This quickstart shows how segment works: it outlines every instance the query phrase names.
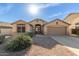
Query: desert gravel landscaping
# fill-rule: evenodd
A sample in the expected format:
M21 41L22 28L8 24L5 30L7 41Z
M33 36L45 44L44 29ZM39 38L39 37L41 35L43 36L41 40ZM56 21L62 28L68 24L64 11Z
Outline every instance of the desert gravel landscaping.
M25 56L26 50L25 49L21 51L11 52L5 50L6 41L7 43L10 39L11 41L12 36L11 38L4 39L6 40L1 44L0 45L0 56Z
M28 51L24 50L16 52L9 52L5 51L5 47L4 49L5 44L0 44L0 56L76 56L76 54L75 54L66 48L64 46L53 39L50 38L50 37L42 35L37 35L33 37L33 43L31 49ZM8 41L8 39L5 40ZM5 43L5 42L4 41L4 43Z
M57 45L51 49L47 49L36 45L33 45L31 49L32 50L30 50L28 55L31 56L75 56L77 55L73 53L61 45Z

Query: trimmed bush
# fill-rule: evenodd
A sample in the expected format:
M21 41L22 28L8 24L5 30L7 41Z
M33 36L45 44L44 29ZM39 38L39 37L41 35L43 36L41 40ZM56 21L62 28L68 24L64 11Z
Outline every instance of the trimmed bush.
M4 42L5 38L5 35L0 35L0 44Z
M30 36L20 35L17 36L12 40L6 44L6 50L11 51L19 51L24 49L28 49L27 50L31 47L32 43L32 40Z
M33 32L32 31L30 32L26 32L25 35L30 35L28 36L33 37Z

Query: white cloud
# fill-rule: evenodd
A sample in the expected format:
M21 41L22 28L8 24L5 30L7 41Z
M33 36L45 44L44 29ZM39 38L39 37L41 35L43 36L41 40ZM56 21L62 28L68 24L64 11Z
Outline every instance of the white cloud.
M26 10L25 8L25 12L27 10L29 14L30 12L29 11L29 7L34 6L36 6L39 11L39 14L41 14L43 9L53 6L51 7L55 7L61 5L58 3L34 3L36 4L32 3L30 4L26 4L25 6ZM32 11L34 10L32 9L31 9ZM35 16L34 14L33 16ZM27 7L28 8L26 8L26 7Z
M55 18L59 16L61 16L67 14L74 13L78 13L79 11L79 10L73 10L71 9L64 12L60 12L55 14L53 14L47 17L51 18L49 19Z
M53 14L50 16L48 17L51 18L62 15L62 13L60 11L59 13Z
M51 3L49 4L41 4L40 3L39 8L46 8L52 6L54 7L60 5L59 3Z
M39 9L40 8L41 9L42 8L46 8L52 6L54 7L60 5L59 3L53 3L47 4L49 3L45 4L47 3L42 4L38 3L38 4L28 4L28 8L29 6L30 5L37 5Z

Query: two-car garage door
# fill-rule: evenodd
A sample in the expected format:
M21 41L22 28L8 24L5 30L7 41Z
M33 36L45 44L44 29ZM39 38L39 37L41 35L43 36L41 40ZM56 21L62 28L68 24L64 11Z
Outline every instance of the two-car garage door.
M50 35L66 35L66 27L48 27L47 30L47 34Z

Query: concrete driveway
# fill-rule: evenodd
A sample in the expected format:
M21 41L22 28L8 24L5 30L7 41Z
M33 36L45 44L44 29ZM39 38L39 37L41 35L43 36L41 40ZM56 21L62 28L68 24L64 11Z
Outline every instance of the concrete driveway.
M59 44L56 40L54 40L50 37L42 35L35 35L37 36L33 37L33 43L39 46L50 49L56 45Z
M76 56L76 54L75 54L68 49L63 46L63 45L59 43L55 40L48 36L42 35L37 35L33 37L33 43L31 48L28 54L30 56Z
M70 50L78 55L79 55L79 38L77 37L65 36L52 36L52 40L53 39L64 45L66 48L70 49Z

